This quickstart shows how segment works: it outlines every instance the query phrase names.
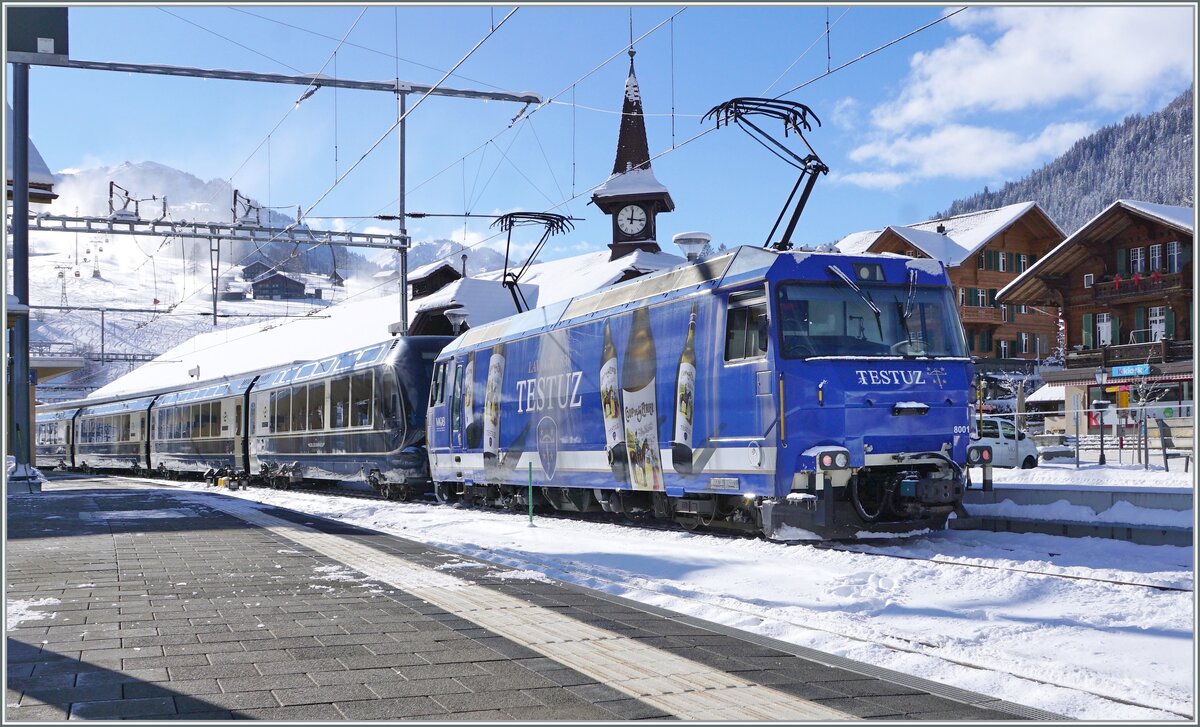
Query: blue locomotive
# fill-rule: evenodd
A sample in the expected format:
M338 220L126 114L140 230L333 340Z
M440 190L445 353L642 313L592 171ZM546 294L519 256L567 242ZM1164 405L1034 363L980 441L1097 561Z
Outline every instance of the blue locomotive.
M444 348L434 370L427 420L430 469L438 500L511 507L541 506L563 511L601 511L675 520L684 526L735 529L791 539L853 537L863 531L902 531L941 527L962 501L966 465L990 460L988 449L970 446L968 417L972 368L945 269L939 262L884 255L855 256L819 251L780 252L743 247L736 251L470 329Z

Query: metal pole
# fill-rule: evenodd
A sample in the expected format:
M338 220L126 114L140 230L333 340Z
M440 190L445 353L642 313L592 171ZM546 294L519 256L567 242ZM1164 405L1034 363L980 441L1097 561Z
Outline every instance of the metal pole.
M1079 453L1081 436L1080 429L1080 412L1077 401L1074 418L1075 440L1075 457L1077 470L1080 466Z
M29 232L28 228L29 202L29 65L22 63L13 63L13 234L13 292L19 305L29 304ZM29 427L31 422L29 327L28 314L17 316L12 335L12 432L14 436L9 449L15 458L17 478L27 474L32 461L32 451Z
M105 346L106 324L106 310L102 308L100 311L101 334L100 339L101 343L100 348L101 362L104 362L105 358Z
M528 488L527 501L528 507L529 527L534 527L533 516L533 470L532 461L530 461L528 468Z
M1104 430L1105 424L1104 420L1105 416L1105 408L1101 408L1099 412L1100 448L1099 460L1098 464L1102 466L1106 465L1106 461L1104 449Z
M399 125L398 194L398 204L399 232L401 244L399 264L399 295L401 335L405 337L408 333L407 267L408 239L405 223L406 205L405 199L406 191L406 120L404 116L406 112L406 93L400 92L398 96L400 121Z

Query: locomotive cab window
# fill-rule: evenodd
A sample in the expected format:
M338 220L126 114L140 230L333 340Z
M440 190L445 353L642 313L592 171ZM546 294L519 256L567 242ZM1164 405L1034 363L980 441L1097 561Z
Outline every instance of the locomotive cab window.
M766 301L765 296L761 290L755 290L730 294L727 317L725 344L725 360L731 362L765 356L768 339L767 333Z

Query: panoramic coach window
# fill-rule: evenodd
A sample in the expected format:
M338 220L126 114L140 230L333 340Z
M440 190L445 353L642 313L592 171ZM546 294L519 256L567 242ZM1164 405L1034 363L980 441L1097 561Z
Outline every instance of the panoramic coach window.
M320 430L325 428L324 415L325 385L323 381L319 383L313 383L308 385L309 419L308 429L313 430Z
M352 385L353 417L350 425L357 427L368 426L372 424L371 413L371 407L373 396L373 373L370 369L364 372L352 374Z
M292 401L292 431L303 431L307 428L308 412L308 388L304 385L292 387L291 393Z
M766 352L764 337L759 335L759 328L766 325L766 303L759 290L748 293L732 294L730 298L726 330L725 361L736 361L763 356Z
M348 426L350 395L350 376L340 376L330 381L330 411L331 419L330 428L344 428Z

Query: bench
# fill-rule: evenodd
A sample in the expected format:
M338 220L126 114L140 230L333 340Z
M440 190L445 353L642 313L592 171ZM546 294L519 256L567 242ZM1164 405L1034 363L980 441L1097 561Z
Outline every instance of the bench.
M1185 462L1185 473L1188 470L1193 453L1194 439L1194 426L1190 419L1177 418L1168 423L1163 417L1154 417L1165 467L1169 472L1169 458L1183 458Z

